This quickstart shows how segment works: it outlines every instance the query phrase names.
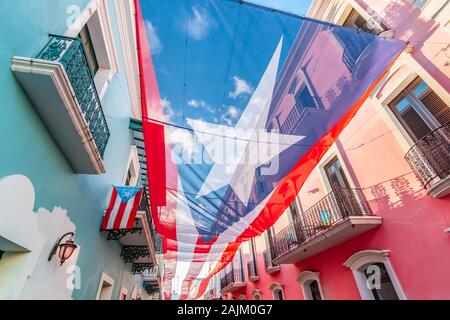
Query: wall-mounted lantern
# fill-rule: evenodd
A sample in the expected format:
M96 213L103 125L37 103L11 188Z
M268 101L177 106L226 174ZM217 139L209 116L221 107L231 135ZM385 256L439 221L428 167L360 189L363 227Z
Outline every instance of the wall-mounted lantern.
M70 258L77 247L73 240L74 234L73 232L68 232L62 236L58 239L53 247L48 259L48 261L52 261L51 260L56 253L59 247L59 249L58 256L60 260L60 265L62 265L66 260ZM70 238L63 243L61 243L62 241L66 236L70 236Z

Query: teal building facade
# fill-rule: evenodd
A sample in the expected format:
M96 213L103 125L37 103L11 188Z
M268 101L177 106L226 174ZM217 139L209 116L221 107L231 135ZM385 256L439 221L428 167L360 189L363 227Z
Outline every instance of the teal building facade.
M159 274L155 235L144 197L136 222L135 231L118 234L100 231L103 214L108 205L113 185L138 185L142 183L139 149L135 140L136 133L130 129L130 120L140 122L139 80L136 48L133 0L1 0L0 5L0 90L1 111L0 126L0 299L145 299L158 297ZM49 262L49 255L57 240L67 232L74 232L73 240L77 247L69 259L61 265L59 249Z

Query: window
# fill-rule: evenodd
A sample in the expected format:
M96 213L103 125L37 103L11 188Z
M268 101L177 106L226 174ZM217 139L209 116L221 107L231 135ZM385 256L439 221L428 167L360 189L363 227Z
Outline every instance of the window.
M278 289L274 290L274 299L277 300L284 300L283 295L283 293L281 289Z
M308 88L304 83L300 88L295 95L296 106L298 110L301 110L307 108L316 108L316 104L315 101Z
M138 184L140 168L139 165L139 158L137 150L137 148L134 144L131 148L128 163L127 170L125 176L123 180L124 185L129 186L135 186Z
M427 4L428 0L411 0L412 4L418 8L421 9Z
M296 202L296 200L295 200L291 203L290 208L290 209L292 220L298 220L300 217L299 211Z
M450 107L446 105L444 101L424 82L419 78L414 81L404 90L400 93L401 94L388 105L414 141L419 140L435 129L449 122L450 122Z
M4 253L5 252L0 250L0 260L1 260Z
M343 24L343 26L361 31L367 32L369 33L378 34L383 31L387 29L380 21L375 21L374 17L370 19L370 22L363 17L354 9L352 9L348 17Z
M303 292L304 300L322 300L324 299L319 277L321 273L307 270L300 273L296 279L300 284Z
M330 184L333 190L346 188L350 188L350 186L347 178L338 158L336 157L328 163L325 167L325 171Z
M308 286L311 293L312 300L322 300L319 288L318 282L314 280L312 280L309 284Z
M88 25L85 25L79 34L79 38L83 44L85 49L86 55L88 62L94 76L96 74L99 68L99 66L97 58L95 52Z
M388 258L389 256L389 251L385 250L363 250L352 255L344 264L344 265L352 270L356 283L362 299L367 300L405 300L406 297L402 289Z
M111 300L112 293L113 291L114 279L107 275L107 274L103 273L101 277L97 294L96 300Z
M257 258L256 260L256 256L255 239L253 238L251 238L249 242L250 254L251 254L252 262L253 260L256 264Z
M130 186L130 184L132 177L131 170L130 168L127 172L127 174L125 182L125 186Z
M269 286L269 290L271 290L273 295L273 299L276 300L284 300L284 296L283 289L282 285L278 283L274 283Z
M114 40L115 38L109 12L107 0L91 0L81 13L69 27L69 29L65 32L65 36L72 37L78 37L84 44L88 62L94 74L94 80L100 99L102 99L113 77L118 71L118 56Z
M385 266L384 263L374 263L364 267L363 269L366 276L368 282L370 282L372 278L377 276L377 272L379 275L379 283L370 287L375 300L397 300L399 299Z

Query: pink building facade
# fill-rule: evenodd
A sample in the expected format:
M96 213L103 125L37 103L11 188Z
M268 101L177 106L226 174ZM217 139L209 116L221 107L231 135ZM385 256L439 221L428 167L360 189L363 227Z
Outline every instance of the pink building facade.
M227 267L210 286L205 298L221 296L225 299L269 300L278 299L450 299L450 257L447 253L450 248L450 52L450 5L446 1L382 0L314 0L308 13L310 17L406 41L410 44L366 100L359 111L307 179L291 206L267 233L243 244L232 265ZM316 79L312 76L309 81L318 83L335 82L338 90L339 79ZM338 49L325 52L324 55L338 54L351 63L351 59ZM283 74L289 86L298 73ZM289 119L289 115L279 115L280 126ZM295 94L283 97L293 101L279 103L296 103ZM329 92L309 92L311 96L333 94ZM309 85L296 84L294 90L303 90Z

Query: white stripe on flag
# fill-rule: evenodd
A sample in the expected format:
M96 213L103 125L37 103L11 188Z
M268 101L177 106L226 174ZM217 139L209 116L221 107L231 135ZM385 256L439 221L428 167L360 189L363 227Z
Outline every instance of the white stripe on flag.
M136 196L132 197L127 203L124 213L124 214L121 221L120 226L121 229L125 229L127 226L128 220L130 216L130 214L134 205L135 199L136 201Z
M111 211L111 214L108 221L107 225L107 229L113 229L114 223L116 219L118 212L120 206L121 200L120 196L117 194L114 205Z

